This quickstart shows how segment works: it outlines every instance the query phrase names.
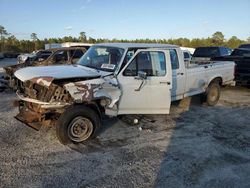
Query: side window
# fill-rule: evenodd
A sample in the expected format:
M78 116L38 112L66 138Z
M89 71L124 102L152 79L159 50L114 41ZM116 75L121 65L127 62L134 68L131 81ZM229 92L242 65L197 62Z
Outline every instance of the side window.
M179 63L178 56L176 50L172 49L169 50L170 54L170 59L171 61L172 69L178 69L179 67Z
M79 49L75 50L73 50L71 51L72 57L73 58L81 58L83 54L83 51Z
M228 50L227 52L226 48L222 47L220 49L221 54L220 55L224 56L228 54Z
M61 51L57 51L54 55L54 60L57 62L63 61L67 61L68 59L67 51L63 51L65 50Z
M142 71L147 73L147 76L165 76L166 74L166 63L165 56L163 52L140 52L133 60L125 70L123 73L124 76L137 76L139 71Z

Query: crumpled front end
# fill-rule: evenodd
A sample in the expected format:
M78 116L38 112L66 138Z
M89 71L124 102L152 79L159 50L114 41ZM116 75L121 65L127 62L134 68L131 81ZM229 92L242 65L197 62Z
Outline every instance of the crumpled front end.
M52 83L53 78L48 77L44 78L34 78L30 80L23 82L19 81L20 83L18 88L17 95L20 99L17 105L19 108L19 114L15 117L20 121L38 130L39 130L42 125L54 124L59 116L64 110L63 108L70 105L71 99L69 93L62 87L58 85Z
M121 91L119 87L117 79L113 76L108 76L106 77L96 78L88 80L72 82L69 83L65 81L60 82L55 80L51 77L44 77L34 78L30 80L23 82L20 81L19 88L17 92L19 99L17 106L19 106L19 114L15 117L22 122L38 130L39 130L42 125L54 124L67 107L76 104L82 104L86 105L95 103L99 107L103 110L106 115L114 116L117 115L117 103L119 100L121 95Z

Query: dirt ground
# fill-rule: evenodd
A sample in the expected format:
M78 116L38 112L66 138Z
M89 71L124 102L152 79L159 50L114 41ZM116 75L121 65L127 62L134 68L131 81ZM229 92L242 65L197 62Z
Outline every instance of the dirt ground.
M237 87L223 89L220 101L215 107L209 107L199 104L198 97L188 98L182 102L173 104L171 108L171 115L157 115L139 116L140 124L134 126L131 122L134 117L128 116L121 119L114 118L105 120L97 138L87 143L68 146L61 145L57 139L54 127L43 127L41 131L35 131L14 119L14 115L19 111L12 106L12 102L16 97L14 93L10 91L0 92L0 187L7 187L250 187L250 89Z

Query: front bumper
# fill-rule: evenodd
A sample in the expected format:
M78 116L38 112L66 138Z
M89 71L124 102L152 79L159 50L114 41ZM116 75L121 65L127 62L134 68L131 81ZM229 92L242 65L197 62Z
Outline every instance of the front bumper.
M31 109L25 108L27 109L21 109L19 110L19 114L16 115L15 118L26 125L38 131L42 127L42 123L41 120L43 116L43 115L36 112L29 110Z
M24 96L20 93L19 92L18 90L16 93L19 99L21 99L23 101L32 103L40 105L41 108L44 109L57 109L64 108L66 106L70 105L69 103L53 102L43 102L36 99L29 98Z
M18 106L19 108L19 112L15 117L16 119L32 128L39 131L42 126L54 125L62 112L57 111L53 110L47 110L41 109L39 105L34 104L19 100L14 102L14 106Z
M43 102L38 100L25 97L17 91L17 96L22 100L18 100L14 102L14 106L20 107L19 108L19 112L15 117L16 119L32 128L36 130L40 130L40 128L44 125L53 125L57 122L56 121L60 115L65 109L63 108L69 104L65 103L55 103Z

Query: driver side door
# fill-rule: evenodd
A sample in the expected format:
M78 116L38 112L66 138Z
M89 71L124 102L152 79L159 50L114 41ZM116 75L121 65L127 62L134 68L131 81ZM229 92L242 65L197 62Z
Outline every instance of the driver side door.
M135 54L119 74L117 77L122 91L122 95L119 104L118 110L118 114L168 114L170 109L171 99L172 77L170 58L168 50L153 50L138 50ZM147 77L138 76L138 73L143 73Z

